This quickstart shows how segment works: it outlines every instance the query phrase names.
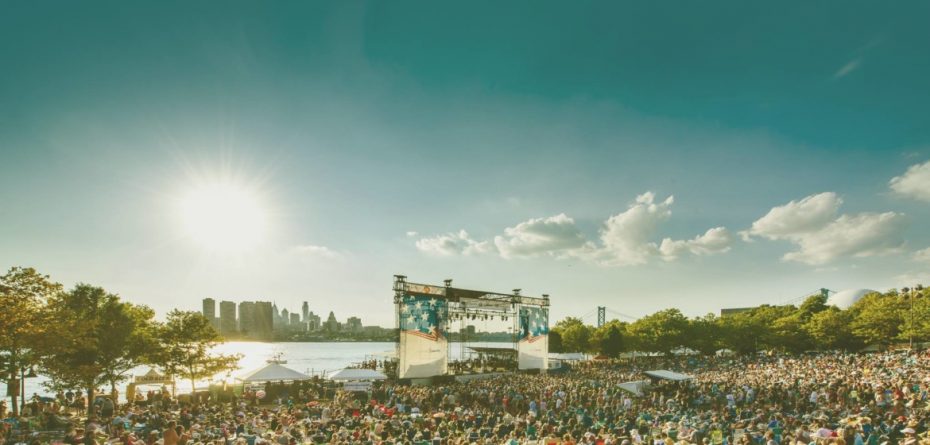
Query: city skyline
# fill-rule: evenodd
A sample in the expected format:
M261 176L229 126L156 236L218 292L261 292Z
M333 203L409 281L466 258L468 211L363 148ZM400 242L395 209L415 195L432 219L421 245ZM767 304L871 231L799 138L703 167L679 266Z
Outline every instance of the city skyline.
M247 333L254 328L251 324L253 305L263 305L270 309L264 316L270 320L266 327L270 326L272 330L302 330L313 331L323 329L327 327L321 314L317 314L309 308L309 301L303 301L301 305L301 313L289 311L286 307L278 308L277 303L273 301L251 300L243 300L235 301L231 299L218 300L210 296L201 300L201 308L199 312L215 326L221 334ZM384 327L376 325L363 325L360 317L349 315L345 323L335 322L336 331L344 328L351 332L361 330L363 326ZM334 311L329 310L327 321L335 320ZM243 327L243 307L245 307L245 316L247 325ZM226 310L221 309L225 306Z
M278 304L303 315L302 300L325 302L334 313L352 314L376 326L393 326L392 275L405 274L414 282L439 283L449 278L464 288L551 295L551 321L586 314L601 306L636 317L675 306L691 317L730 308L785 303L826 289L886 289L930 283L930 134L927 3L755 5L735 1L678 4L671 12L660 5L539 2L533 8L512 4L287 3L256 13L255 3L233 0L218 8L172 1L141 5L15 3L0 18L0 93L0 267L33 266L67 287L86 282L153 308L161 319L172 308L197 310L205 296L274 295Z

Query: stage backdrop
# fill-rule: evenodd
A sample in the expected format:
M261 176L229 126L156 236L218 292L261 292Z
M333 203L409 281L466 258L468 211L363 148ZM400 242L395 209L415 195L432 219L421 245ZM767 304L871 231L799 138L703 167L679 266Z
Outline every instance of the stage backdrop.
M447 341L441 328L447 317L447 301L428 296L405 295L400 302L398 310L400 332L399 363L398 372L399 378L415 378L442 375L447 372Z
M548 308L532 306L521 306L519 311L520 331L521 335L518 345L518 359L519 369L548 369Z

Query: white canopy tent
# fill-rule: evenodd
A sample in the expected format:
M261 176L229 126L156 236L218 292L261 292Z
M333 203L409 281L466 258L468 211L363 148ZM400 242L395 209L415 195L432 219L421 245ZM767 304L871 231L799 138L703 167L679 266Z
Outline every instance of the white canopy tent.
M684 374L666 370L652 370L650 371L645 371L646 375L652 378L665 380L678 381L692 380L694 378L692 376Z
M336 371L330 373L327 378L334 381L360 381L383 380L387 378L385 374L371 369L359 369L348 368Z
M642 396L648 387L650 382L647 380L641 380L639 381L632 381L620 383L617 385L621 389L631 393L636 396Z
M275 363L270 363L260 368L237 377L237 379L246 383L254 383L274 381L291 381L308 380L312 378L307 375Z

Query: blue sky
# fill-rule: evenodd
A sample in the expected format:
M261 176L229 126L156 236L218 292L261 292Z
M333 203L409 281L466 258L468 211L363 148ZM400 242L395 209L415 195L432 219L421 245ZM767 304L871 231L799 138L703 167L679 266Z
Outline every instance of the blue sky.
M598 304L634 316L673 306L695 316L724 307L788 301L815 289L884 288L930 282L930 145L930 67L926 2L799 2L764 5L741 2L572 2L470 2L453 5L427 2L275 2L160 2L156 4L17 2L4 5L0 29L0 266L33 265L68 285L81 281L98 284L163 313L173 307L197 308L201 298L270 299L295 309L306 298L312 309L389 325L391 274L404 273L415 281L437 282L450 277L460 286L553 295L553 318L587 313ZM204 184L220 181L248 191L267 225L253 245L234 251L210 251L185 231L179 203Z

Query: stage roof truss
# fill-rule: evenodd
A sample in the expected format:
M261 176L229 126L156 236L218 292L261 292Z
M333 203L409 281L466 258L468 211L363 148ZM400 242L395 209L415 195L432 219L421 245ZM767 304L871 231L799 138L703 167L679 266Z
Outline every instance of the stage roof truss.
M468 308L479 308L504 310L511 309L516 305L549 307L549 299L536 297L455 288L450 286L441 286L407 282L403 279L395 279L394 291L399 295L409 294L430 296L443 299L451 303L458 303Z

